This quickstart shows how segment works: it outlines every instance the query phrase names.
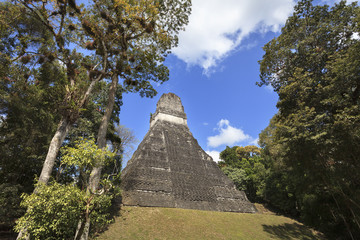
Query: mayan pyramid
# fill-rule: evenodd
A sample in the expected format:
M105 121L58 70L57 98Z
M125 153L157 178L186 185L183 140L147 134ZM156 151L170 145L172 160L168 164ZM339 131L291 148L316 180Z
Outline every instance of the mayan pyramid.
M249 202L244 192L238 191L232 181L227 178L212 159L199 145L187 126L187 119L180 98L171 92L161 96L155 113L151 115L150 124L150 129L122 173L122 200L124 205L155 207L164 207L194 209L215 211L244 212L252 213L256 211L254 205Z

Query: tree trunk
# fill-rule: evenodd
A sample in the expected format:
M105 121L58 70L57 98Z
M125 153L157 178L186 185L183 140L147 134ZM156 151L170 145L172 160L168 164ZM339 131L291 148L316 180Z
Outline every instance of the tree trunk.
M46 184L47 184L49 180L55 163L56 157L63 142L67 134L71 127L71 123L64 117L62 117L55 133L50 143L47 155L45 160L43 166L39 179L39 183ZM26 240L30 239L30 237L27 232L26 228L20 231L16 239L20 239L25 238ZM37 190L35 187L34 192L35 194Z
M56 157L63 142L69 131L71 127L71 123L66 117L62 116L62 117L55 133L50 143L47 155L45 160L43 166L39 179L39 182L42 183L47 184L49 180L55 163ZM87 89L87 90L78 106L83 107L91 94L94 88L96 83L102 79L102 76L100 76L96 79L93 79ZM21 229L16 239L21 239L25 238L27 240L31 239L27 232L27 228ZM36 187L33 193L36 193Z
M28 235L27 228L25 228L21 230L18 235L16 239L16 240L21 239L30 240L30 235Z
M115 74L112 76L112 80L109 91L108 102L105 113L102 119L98 132L97 140L98 148L102 149L106 147L106 138L107 130L113 110L115 102L116 91L117 87L118 80L118 76L119 75ZM103 166L101 164L95 167L94 167L90 175L89 184L90 188L93 193L97 190L99 184L101 172Z
M67 134L71 127L71 123L65 118L63 116L59 124L56 132L50 143L49 149L45 160L43 166L39 179L39 182L42 183L47 184L49 180L55 163L56 157L63 142Z
M114 74L112 77L112 81L109 89L109 93L107 106L98 131L97 142L98 148L102 149L106 147L106 136L107 130L113 110L115 102L116 91L117 87L118 79L118 75ZM89 178L89 184L88 188L89 188L91 193L95 193L97 191L99 184L101 173L103 166L99 164L93 168ZM80 239L83 240L87 240L90 228L90 216L86 220L85 227L84 231Z
M91 199L87 202L86 209L84 219L79 221L75 236L74 240L87 240L88 238L89 229L90 225L90 209Z

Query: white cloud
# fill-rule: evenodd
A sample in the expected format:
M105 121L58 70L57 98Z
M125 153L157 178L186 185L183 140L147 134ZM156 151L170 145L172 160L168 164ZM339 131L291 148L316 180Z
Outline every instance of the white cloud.
M206 153L212 157L215 162L217 162L221 161L219 157L220 157L220 152L218 151L206 151Z
M207 138L207 146L215 148L222 145L233 145L236 143L238 143L246 140L250 140L251 138L249 135L245 134L243 130L238 128L236 128L230 125L230 122L226 119L222 119L218 122L217 126L218 125L217 131L219 131L219 134L215 136L211 136Z
M259 146L259 138L257 138L249 142L250 146L251 145Z
M207 72L233 51L239 48L243 39L249 36L251 33L258 32L264 33L268 31L272 31L277 32L285 22L287 18L291 13L294 5L294 0L221 0L192 0L192 13L185 31L180 33L179 38L179 46L173 50L173 53L189 65L199 65Z
M223 128L224 127L229 126L230 122L226 119L222 119L217 123L219 124L217 124L219 128Z

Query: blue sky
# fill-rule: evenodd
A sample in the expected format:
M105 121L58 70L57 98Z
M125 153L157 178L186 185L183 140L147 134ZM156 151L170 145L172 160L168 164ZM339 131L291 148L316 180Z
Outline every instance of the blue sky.
M120 124L132 130L140 143L149 129L150 114L155 112L157 101L163 93L173 92L181 98L188 120L188 126L202 148L206 151L217 161L219 153L227 146L244 146L256 143L259 133L268 125L269 121L276 112L277 94L268 87L259 87L255 85L259 78L259 62L264 54L262 46L280 34L280 30L287 18L292 12L295 1L289 0L193 0L193 8L189 24L179 37L179 45L167 59L166 64L170 70L170 80L162 85L156 87L158 95L152 99L142 98L137 94L124 94L124 103L120 115ZM331 4L336 1L328 1L326 3Z

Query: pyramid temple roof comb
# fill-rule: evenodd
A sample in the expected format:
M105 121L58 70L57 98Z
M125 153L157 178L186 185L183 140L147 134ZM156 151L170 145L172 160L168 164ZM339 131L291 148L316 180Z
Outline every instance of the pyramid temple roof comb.
M166 121L171 122L177 124L187 125L187 119L180 97L179 97L173 93L168 93L162 95L157 104L157 107L155 113L151 115L150 123L150 127L151 127L158 121Z

